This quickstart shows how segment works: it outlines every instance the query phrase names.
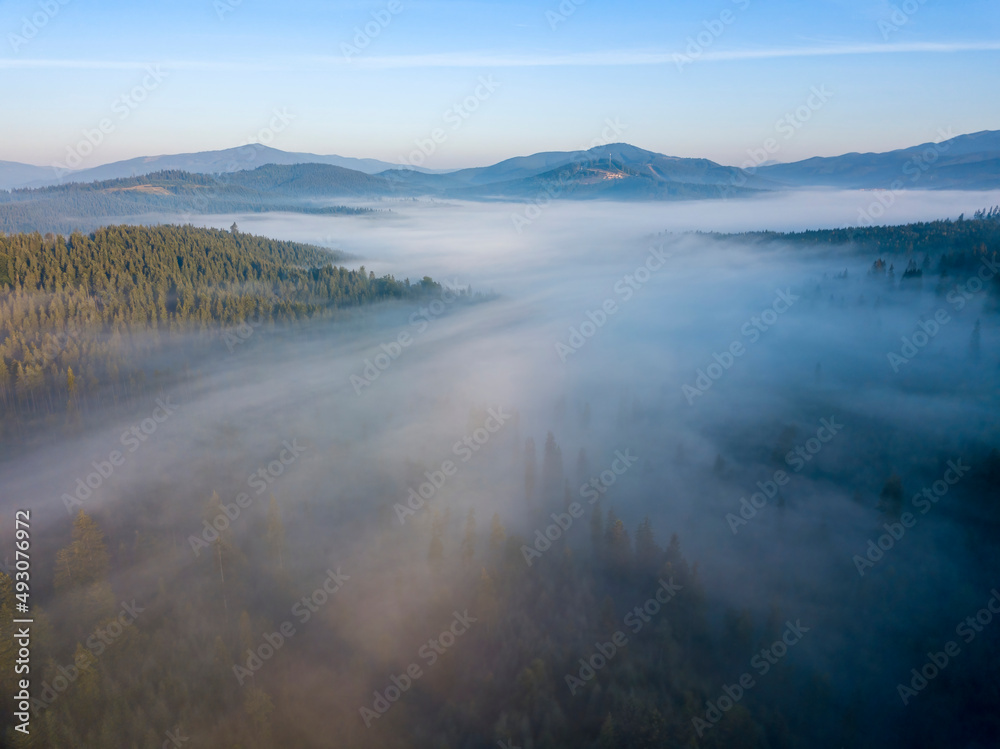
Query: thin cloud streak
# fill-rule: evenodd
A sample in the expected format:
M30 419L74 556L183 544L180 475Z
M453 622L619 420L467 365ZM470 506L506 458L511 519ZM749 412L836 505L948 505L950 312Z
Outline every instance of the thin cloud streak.
M226 72L246 72L335 68L378 69L460 67L560 67L643 66L673 63L676 55L685 55L683 49L667 52L656 52L621 50L553 55L450 53L361 57L350 59L338 56L310 56L293 63L225 62L182 60L156 62L66 59L0 59L0 69L143 69L151 63L174 69ZM941 42L922 42L895 44L865 44L766 49L750 49L706 51L697 56L698 62L715 61L719 62L806 57L913 53L944 54L966 52L1000 51L1000 41L959 43Z

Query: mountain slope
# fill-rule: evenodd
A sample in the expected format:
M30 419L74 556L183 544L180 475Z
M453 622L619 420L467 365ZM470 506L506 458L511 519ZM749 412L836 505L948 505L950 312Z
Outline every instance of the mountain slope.
M306 164L284 165L270 164L251 170L219 175L219 182L265 193L302 197L381 196L403 192L410 195L410 191L400 185L384 178L328 164Z
M267 164L291 165L305 163L326 164L369 174L373 174L400 166L379 160L284 151L259 144L252 144L223 150L140 157L69 172L60 179L54 168L0 162L0 190L21 187L40 187L70 182L91 182L145 175L161 171L182 171L195 174L217 174L251 170ZM22 169L18 172L11 168L11 178L5 179L5 164L11 164ZM428 172L434 171L411 167L407 167Z
M55 179L55 171L51 168L43 167L16 162L0 161L0 190L8 190L27 186L33 183Z
M721 175L737 175L737 170L719 166L720 181L703 180L686 182L667 178L649 165L630 166L611 159L598 159L591 161L569 163L535 176L479 186L453 189L446 193L453 197L472 199L537 199L542 198L583 199L652 200L718 198L728 195L748 194L752 191L744 187L734 187L728 179L721 181Z
M229 183L212 176L170 171L136 177L84 184L78 183L0 193L0 231L11 232L27 231L62 232L93 229L112 220L139 217L155 220L163 216L185 216L216 213L283 211L326 215L364 213L371 209L319 204L298 198L290 191L256 189L251 184ZM340 170L361 179L378 179L348 170ZM357 194L344 188L336 194ZM254 177L246 176L247 183L253 183ZM320 165L323 170L338 168Z
M981 131L944 140L938 143L931 142L883 153L849 153L834 157L816 157L796 162L758 167L756 174L785 186L818 186L851 189L888 188L898 181L904 187L942 189L987 189L1000 188L1000 170L996 166L1000 157L1000 131Z

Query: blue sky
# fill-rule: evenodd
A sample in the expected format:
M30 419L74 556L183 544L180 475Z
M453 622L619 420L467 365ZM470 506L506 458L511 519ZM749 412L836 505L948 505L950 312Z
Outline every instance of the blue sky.
M517 2L391 1L357 2L272 2L265 0L175 0L169 3L66 0L7 0L0 8L0 159L50 165L76 150L83 168L134 156L227 148L261 138L280 149L400 161L440 130L425 166L442 168L478 165L541 150L579 150L601 138L610 120L624 126L618 139L673 156L703 156L725 164L741 163L769 137L780 143L772 158L781 161L853 151L885 150L937 139L939 131L966 132L1000 128L1000 101L994 84L1000 67L1000 4L993 0L907 0L903 2L744 0L637 2L616 5L604 0ZM366 25L374 34L348 58L345 48ZM77 147L103 120L106 131L92 150ZM796 125L792 136L778 135L777 122L791 114ZM818 106L808 107L813 87L831 94ZM268 133L275 111L286 113L287 125ZM482 88L479 79L494 81L495 91ZM161 72L158 80L145 71L150 65Z

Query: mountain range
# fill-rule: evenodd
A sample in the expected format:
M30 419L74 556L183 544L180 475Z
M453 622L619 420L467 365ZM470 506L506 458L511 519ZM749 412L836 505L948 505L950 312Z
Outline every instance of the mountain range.
M620 142L577 152L545 152L506 160L493 165L446 172L419 171L374 160L284 152L264 146L128 160L73 173L67 183L0 190L0 231L63 231L92 228L113 219L152 220L197 214L274 211L309 213L351 213L365 209L335 204L343 199L366 202L397 198L433 197L442 199L536 201L555 199L665 200L740 197L768 191L810 188L871 189L1000 189L1000 131L983 131L884 153L850 154L742 169L704 159L671 157ZM53 176L50 169L11 162L0 162L0 185L36 184L39 170Z
M580 152L545 152L508 159L489 166L439 171L370 159L288 152L257 144L208 152L140 157L67 173L51 168L0 160L0 189L49 186L69 182L97 182L167 171L180 171L196 174L222 174L253 170L266 165L327 165L378 177L394 186L382 185L381 194L435 194L474 199L522 199L538 193L538 181L557 181L564 197L674 198L695 196L709 186L728 188L729 194L752 190L772 190L807 187L870 189L898 186L922 189L989 189L1000 187L1000 131L981 131L882 153L849 153L834 157L816 157L790 163L765 163L743 171L705 159L673 157L621 143L601 146Z

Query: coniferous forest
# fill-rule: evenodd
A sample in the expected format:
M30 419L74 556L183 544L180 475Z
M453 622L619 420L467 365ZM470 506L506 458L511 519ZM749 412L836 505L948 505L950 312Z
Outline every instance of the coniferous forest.
M316 246L194 226L108 226L89 235L0 235L0 395L5 491L32 514L31 734L5 713L2 743L14 747L666 747L788 749L817 746L992 746L998 735L1000 643L985 616L998 607L996 538L1000 523L1000 438L993 418L998 370L996 209L965 219L837 234L668 235L651 255L679 264L655 294L630 270L613 307L596 301L569 324L565 369L536 319L543 287L568 283L543 274L531 294L479 295L425 278L416 283L338 266L352 259ZM9 556L0 575L0 688L8 705L15 696L17 566ZM746 284L760 288L721 336L678 310L710 310ZM663 327L623 335L597 328L629 312ZM17 536L13 518L0 520L0 540L11 549ZM746 261L755 253L769 258L761 278ZM628 385L612 362L631 362ZM652 347L640 355L634 335Z
M0 749L1000 749L1000 98L995 96L1000 3L964 0L765 2L294 2L219 0L146 4L25 0L4 4L0 62L0 540Z
M342 255L321 248L244 234L235 225L228 231L168 226L145 227L127 226L105 227L89 235L0 234L0 398L6 429L16 429L26 420L43 419L138 395L146 391L150 357L176 333L199 333L231 348L253 326L283 324L315 317L337 316L338 311L379 301L419 299L440 288L427 277L417 284L333 265Z

